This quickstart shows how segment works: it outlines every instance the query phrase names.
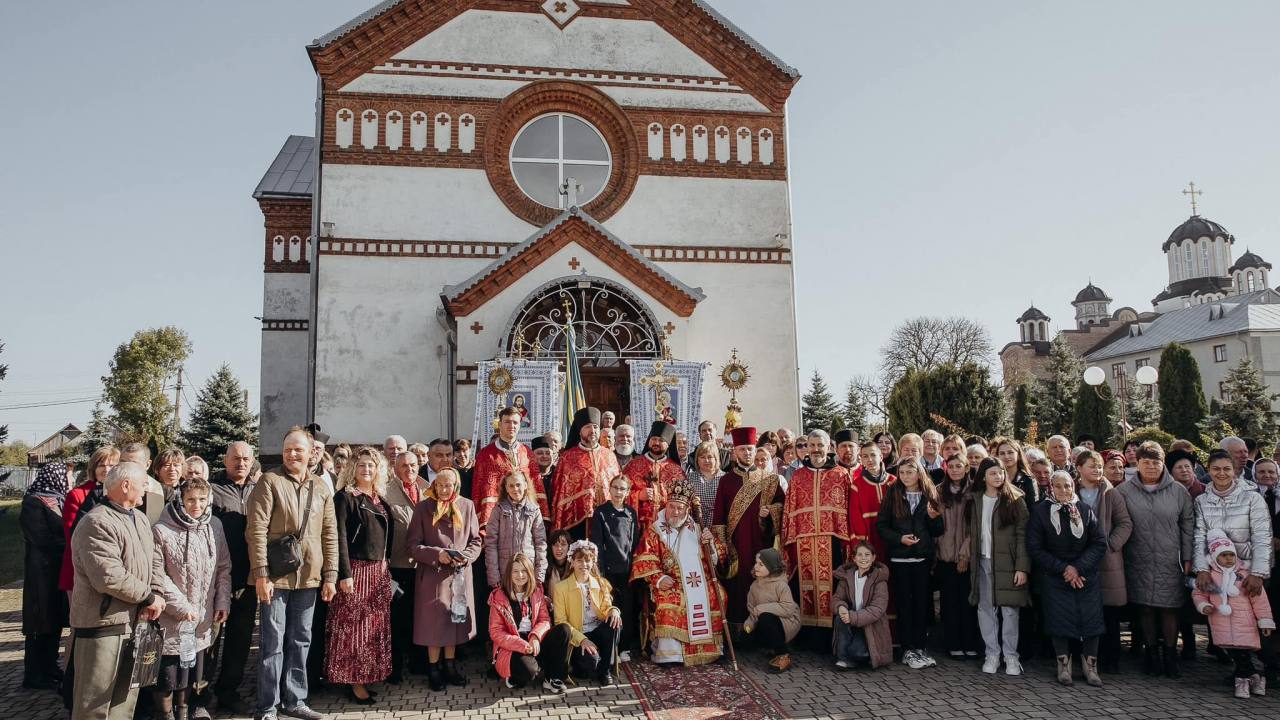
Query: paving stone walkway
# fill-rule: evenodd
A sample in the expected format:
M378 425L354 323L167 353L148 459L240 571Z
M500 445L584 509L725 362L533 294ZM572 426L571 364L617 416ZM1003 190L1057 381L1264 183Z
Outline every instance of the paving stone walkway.
M1074 720L1191 718L1221 720L1274 720L1280 717L1280 688L1264 699L1236 700L1222 681L1229 669L1209 658L1188 664L1182 681L1146 678L1127 655L1121 676L1105 676L1106 688L1091 688L1081 682L1068 689L1055 684L1051 662L1030 663L1025 676L983 675L977 663L940 660L937 667L915 672L900 665L872 672L836 672L827 658L815 653L795 653L793 670L780 676L769 673L763 656L744 652L742 665L794 718L833 718L895 720L942 720L972 717L990 720L1022 720L1030 718L1070 718ZM538 718L569 720L643 718L645 714L632 688L625 683L606 688L590 684L557 697L532 691L509 691L499 682L485 677L480 659L471 657L464 665L473 681L465 688L432 694L424 678L413 676L400 686L379 686L378 704L368 709L349 704L341 693L322 691L312 698L313 707L335 720L368 720L398 718L475 718L484 720ZM65 720L59 697L50 691L29 691L21 688L22 637L20 631L21 590L12 588L0 590L0 720Z

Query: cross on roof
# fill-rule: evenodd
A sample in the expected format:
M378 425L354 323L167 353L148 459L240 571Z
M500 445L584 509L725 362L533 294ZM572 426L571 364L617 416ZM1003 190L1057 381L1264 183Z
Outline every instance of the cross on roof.
M1190 199L1193 215L1198 215L1197 200L1197 195L1203 195L1203 191L1197 190L1194 181L1189 182L1189 189L1180 191L1183 193L1182 194L1190 196Z
M581 264L574 255L568 263L570 268L575 271L580 267Z

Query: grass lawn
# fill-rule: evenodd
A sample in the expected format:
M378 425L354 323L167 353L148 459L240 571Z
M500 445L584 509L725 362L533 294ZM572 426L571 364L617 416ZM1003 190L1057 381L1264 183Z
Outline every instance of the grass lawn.
M19 525L20 498L0 498L0 586L7 585L18 580L22 579L24 558L22 534Z

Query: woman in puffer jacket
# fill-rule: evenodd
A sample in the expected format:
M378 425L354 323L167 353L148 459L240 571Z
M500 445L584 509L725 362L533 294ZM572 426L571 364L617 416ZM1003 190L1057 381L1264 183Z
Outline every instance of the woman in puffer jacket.
M165 720L186 720L193 686L200 680L196 672L202 669L195 659L212 643L212 626L226 621L230 604L230 556L220 521L209 510L210 487L208 481L197 478L182 484L153 529L156 549L162 554L165 570L162 595L167 603L159 621L165 633L159 680L154 688L156 717ZM210 717L203 708L196 708L191 717ZM182 658L185 634L190 657Z
M1222 530L1234 545L1239 559L1249 569L1249 577L1245 582L1245 589L1251 597L1256 597L1263 589L1263 581L1269 577L1273 561L1273 552L1271 520L1263 497L1250 482L1237 477L1230 456L1226 451L1216 450L1209 455L1209 474L1211 482L1206 492L1195 499L1196 511L1193 557L1198 589L1207 592L1211 585L1207 537L1212 530Z
M545 581L547 566L547 538L545 524L534 494L534 488L522 471L513 471L503 479L503 497L488 517L484 539L484 552L487 580L490 588L500 587L503 572L518 553L533 561L535 579L539 585Z

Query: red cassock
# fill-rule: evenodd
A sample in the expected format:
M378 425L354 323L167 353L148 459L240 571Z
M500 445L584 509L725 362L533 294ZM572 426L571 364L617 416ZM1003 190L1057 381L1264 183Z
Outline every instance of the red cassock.
M656 462L646 454L633 458L621 472L631 480L631 489L628 503L637 510L638 528L640 535L656 519L658 512L665 506L667 495L676 481L685 479L685 474L678 464L665 457ZM653 484L652 479L656 476L659 482L655 486L655 499L651 501L647 500L647 489Z
M787 488L782 519L782 536L791 564L798 574L801 621L805 626L832 627L833 614L831 604L837 555L849 538L849 475L846 469L832 463L816 470L807 463L794 473Z
M617 460L613 450L600 446L590 450L575 446L562 452L556 465L553 480L555 503L552 518L552 529L568 530L590 519L596 507L607 499L607 482L619 474Z
M894 475L886 473L884 482L872 482L864 477L864 470L860 465L853 473L850 485L849 508L850 543L855 544L862 540L867 540L876 550L877 559L887 564L883 540L875 527L882 502L890 486L897 480Z
M496 442L488 445L477 452L472 472L472 497L480 527L484 528L490 514L504 494L503 480L514 470L520 470L533 485L539 507L544 518L550 517L545 489L539 472L535 472L536 466L533 462L532 455L527 446L517 443L515 449L509 453L499 448Z
M727 594L727 618L732 623L741 623L748 617L747 598L753 580L752 571L756 554L763 549L774 547L780 524L785 492L780 488L777 475L752 468L745 477L739 469L734 468L720 478L712 514L712 534L727 546L728 557L722 557L721 566L725 571L721 578ZM768 516L760 517L760 509L762 504L770 511Z

